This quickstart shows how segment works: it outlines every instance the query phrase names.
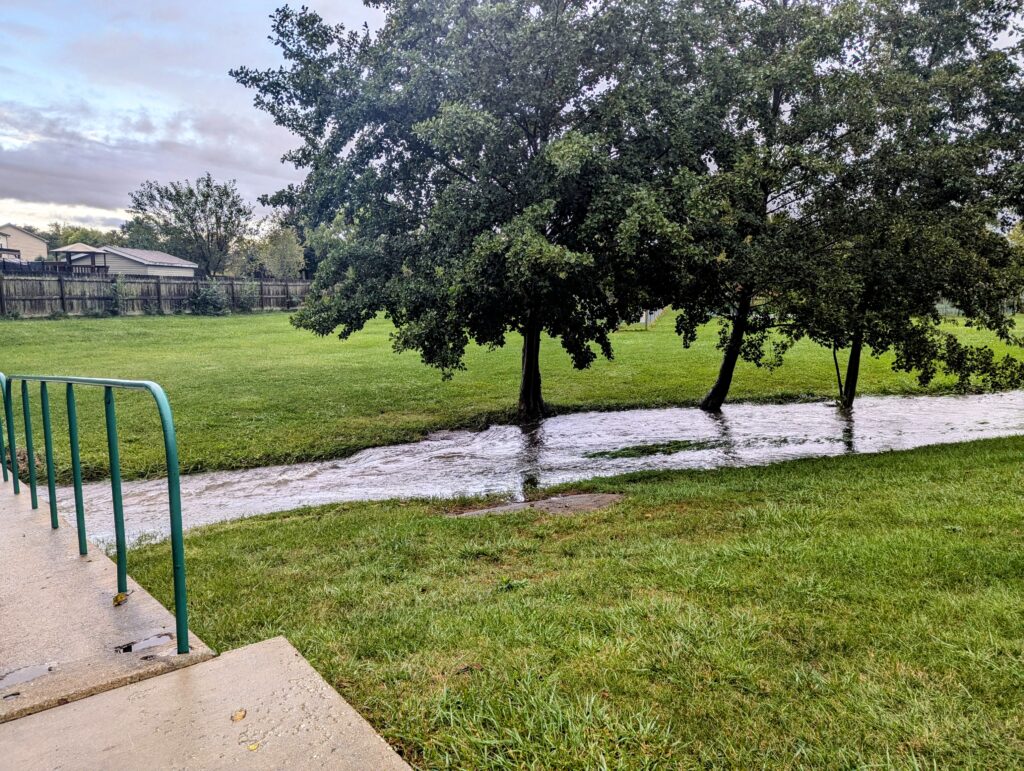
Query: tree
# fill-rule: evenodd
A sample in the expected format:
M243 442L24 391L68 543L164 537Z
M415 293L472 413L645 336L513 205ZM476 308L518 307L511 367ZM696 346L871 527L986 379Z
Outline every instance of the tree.
M59 248L76 243L85 243L92 246L115 245L119 244L119 232L115 229L105 231L85 226L54 222L47 230L42 232L40 236L47 239L51 249Z
M269 231L262 235L240 238L233 249L229 265L230 271L236 274L249 276L262 275L285 279L299 278L305 266L305 251L299 241L294 229L277 223L270 225Z
M163 184L148 180L131 195L131 204L128 210L138 222L133 225L135 229L148 228L157 235L158 242L164 249L197 262L204 276L210 276L221 272L226 264L232 245L245 232L253 211L238 192L235 182L216 183L208 172L191 184L188 180Z
M794 311L800 331L833 349L841 405L853 406L864 348L876 355L895 351L894 368L916 372L925 385L941 370L954 375L966 386L973 379L1002 388L1020 384L1024 375L1020 364L1010 356L998 361L989 347L968 347L940 327L939 301L953 302L972 325L990 329L1006 342L1016 342L1010 311L1024 291L1024 259L1005 236L1013 176L1022 159L1022 78L1018 60L998 42L1014 23L1014 10L999 2L983 2L968 6L943 0L924 3L869 3L863 8L864 32L845 89L830 96L848 115L848 128L838 141L846 160L808 204L819 216L815 268L808 271ZM850 349L844 379L836 351Z
M926 382L941 364L964 378L1013 379L1011 362L994 362L990 351L966 349L937 330L936 300L957 295L974 319L1008 338L1007 319L997 311L1016 290L1019 269L998 233L1004 171L1019 163L1022 131L1012 112L1022 103L1013 56L994 51L995 40L1008 28L1011 7L995 0L963 6L956 0L934 0L917 4L893 2L767 0L757 3L672 4L673 30L697 30L702 43L695 52L692 32L657 41L659 80L669 85L679 64L700 74L690 88L651 88L638 81L627 85L642 98L632 136L654 138L644 144L651 181L630 212L649 232L636 243L645 251L686 240L675 282L663 280L661 299L679 309L677 328L688 347L704 324L720 319L723 356L718 378L700 406L714 412L724 404L739 359L773 367L803 334L836 348L852 347L842 398L852 403L864 340L877 353L895 349L898 367L917 371Z
M636 260L644 260L651 249L676 245L681 263L670 280L649 288L652 294L678 310L677 330L688 348L704 325L719 319L722 360L716 381L701 403L703 410L718 411L726 400L738 361L742 358L761 366L776 366L791 341L790 295L816 244L806 235L816 229L816 211L799 203L827 180L829 169L842 164L841 148L832 147L829 140L843 130L845 118L827 99L830 83L843 78L843 54L859 23L856 2L802 2L798 0L768 0L759 3L713 2L697 7L681 2L670 3L667 15L673 38L658 41L656 76L664 85L652 88L641 83L627 84L632 92L643 94L643 103L632 109L634 136L645 138L650 180L629 213L644 223L648 235L637 242ZM695 72L691 88L674 85Z
M461 367L468 343L501 347L513 331L523 338L519 414L525 420L544 414L539 356L544 334L558 338L577 368L589 367L599 352L611 357L610 331L638 316L644 299L633 260L589 235L586 225L599 201L610 199L615 153L597 117L618 67L609 6L580 0L433 0L389 0L378 4L387 12L384 26L375 37L327 25L312 11L283 8L274 13L273 36L290 65L261 72L242 67L233 73L239 82L256 90L256 103L305 142L289 159L310 170L304 184L276 195L274 202L301 210L325 256L306 304L295 317L296 324L320 334L350 336L381 311L396 324L395 349L414 350L448 376Z
M118 243L124 247L158 251L165 248L165 244L155 226L150 220L136 216L129 219L121 225Z

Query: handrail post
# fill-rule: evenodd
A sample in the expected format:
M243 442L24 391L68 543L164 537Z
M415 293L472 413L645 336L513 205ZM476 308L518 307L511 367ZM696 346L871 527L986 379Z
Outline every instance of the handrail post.
M159 385L153 384L150 389L158 407L164 439L168 476L168 487L175 610L176 624L177 648L179 654L189 653L187 595L181 506L179 461L175 431L171 409L165 393Z
M40 382L41 407L44 433L44 439L49 505L52 529L59 529L59 521L56 496L55 471L51 417L47 382Z
M38 509L36 468L32 430L31 413L29 398L28 382L22 379L21 386L21 393L25 431L27 466L29 474L31 509Z
M118 593L127 592L127 551L114 388L146 390L155 398L160 418L166 458L177 648L178 654L188 654L190 649L178 448L170 404L162 387L150 381L21 375L7 376L0 372L0 390L3 396L9 456L16 461L12 389L13 379L22 381L22 401L26 426L26 443L30 461L30 480L33 496L33 507L37 507L35 466L32 444L31 409L27 386L28 381L40 383L41 406L46 448L47 479L50 495L51 526L55 528L59 526L55 482L56 469L53 456L52 421L47 383L63 383L66 387L67 414L75 497L77 531L80 555L88 552L84 508L77 408L74 388L76 384L104 387L104 400L116 540ZM5 427L0 423L0 458L4 453L2 433ZM13 477L15 492L19 492L16 464Z
M4 383L4 407L7 424L8 438L8 450L10 459L13 490L15 494L20 494L20 486L17 460L14 425L13 420L12 389L12 381L8 378Z
M127 592L126 545L121 476L113 387L107 386L104 390L104 402L111 481L117 560L117 585L119 594Z
M76 400L72 383L66 383L66 397L70 447L76 511L76 521L79 550L80 555L85 556L88 552L82 485L82 480Z
M9 481L9 477L6 456L6 445L4 437L5 428L0 424L0 468L2 468L2 477L4 482ZM2 399L6 389L7 377L0 372L0 399Z

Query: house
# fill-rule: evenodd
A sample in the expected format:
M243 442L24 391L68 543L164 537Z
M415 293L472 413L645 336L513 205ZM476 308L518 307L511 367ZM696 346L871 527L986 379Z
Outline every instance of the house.
M5 237L0 239L6 256L12 252L18 252L13 256L27 262L46 259L48 251L48 245L45 239L39 237L26 230L11 224L0 226L0 231Z
M56 251L64 256L72 266L105 266L109 274L114 274L169 277L174 278L193 278L199 268L199 264L159 251L107 246L97 249L81 244L77 244Z
M20 262L20 251L9 247L9 240L10 236L7 232L0 231L0 261L7 262Z

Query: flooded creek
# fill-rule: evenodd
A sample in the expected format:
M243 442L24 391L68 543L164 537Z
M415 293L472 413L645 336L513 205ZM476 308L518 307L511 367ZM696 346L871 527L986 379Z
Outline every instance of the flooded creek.
M921 446L1024 434L1024 391L972 396L910 397L863 397L849 416L828 402L776 405L728 404L721 415L709 415L693 407L582 413L553 417L534 427L494 426L482 431L439 431L420 442L369 449L347 459L239 471L213 472L181 477L184 526L190 527L306 506L347 501L496 494L521 497L525 486L544 486L642 470L691 469L761 465L801 458L912 449ZM125 517L129 542L144 537L164 537L168 531L165 480L124 483ZM110 542L114 536L109 482L97 482L84 486L88 536L96 542ZM74 491L69 487L58 489L58 503L66 526L74 527Z

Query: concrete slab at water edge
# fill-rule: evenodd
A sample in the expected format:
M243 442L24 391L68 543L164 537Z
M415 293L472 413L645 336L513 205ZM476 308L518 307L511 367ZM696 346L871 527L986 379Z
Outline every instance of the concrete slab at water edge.
M533 501L516 502L488 508L462 512L450 515L454 518L471 518L511 514L529 510L560 516L569 516L603 510L621 501L625 496L618 494L578 494Z
M65 524L57 531L51 529L47 512L31 509L27 490L17 497L6 487L0 491L0 631L0 723L206 660L214 654L197 638L190 634L190 655L176 654L175 620L172 614L129 578L129 600L116 608L112 601L117 592L116 567L100 548L90 543L89 556L79 557L76 532Z
M109 770L147 768L242 768L253 769L308 768L396 770L409 768L385 741L312 668L284 638L277 638L223 654L220 658L0 726L0 757L9 767L27 771L58 768L101 768Z

